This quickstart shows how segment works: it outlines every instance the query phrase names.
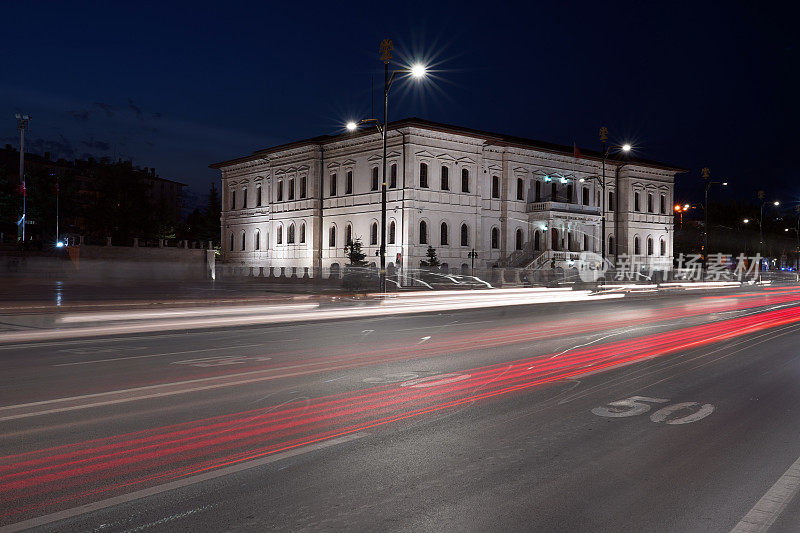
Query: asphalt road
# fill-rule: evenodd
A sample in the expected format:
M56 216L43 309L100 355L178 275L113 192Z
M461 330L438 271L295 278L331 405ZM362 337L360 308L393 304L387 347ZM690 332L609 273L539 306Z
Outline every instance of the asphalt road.
M737 531L800 530L800 408L800 288L760 292L679 295L320 322L137 335L0 346L0 528L36 527L42 531L392 530L397 531Z

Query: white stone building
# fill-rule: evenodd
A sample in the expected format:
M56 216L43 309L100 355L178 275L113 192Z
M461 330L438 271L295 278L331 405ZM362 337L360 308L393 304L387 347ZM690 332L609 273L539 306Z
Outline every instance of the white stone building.
M475 268L504 267L550 268L571 266L590 252L601 254L601 154L587 151L576 158L570 147L447 125L414 118L390 123L388 134L387 178L387 269L392 273L400 256L404 267L418 268L431 244L449 271L469 271L471 249L476 251ZM382 140L374 128L333 136L323 136L256 151L251 155L211 165L222 172L222 261L232 266L253 267L256 274L274 266L273 272L301 276L343 267L347 262L343 247L349 239L361 238L368 259L379 264ZM606 256L612 263L617 255L626 254L655 270L672 269L674 176L683 169L657 162L611 155L606 161Z

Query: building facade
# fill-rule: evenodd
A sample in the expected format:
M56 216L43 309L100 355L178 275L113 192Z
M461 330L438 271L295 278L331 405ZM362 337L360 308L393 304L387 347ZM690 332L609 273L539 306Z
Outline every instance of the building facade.
M474 259L475 267L571 268L582 261L598 260L606 242L606 259L612 263L624 254L649 270L664 271L672 268L673 232L672 204L676 167L643 159L609 156L605 161L606 232L601 236L603 201L602 154L587 152L576 157L573 148L415 119L407 119L389 124L387 158L387 271L420 267L429 245L435 248L444 270L468 273ZM372 129L333 136L323 136L258 151L249 156L211 165L222 172L222 262L241 267L272 267L297 276L341 269L348 261L343 248L348 241L360 238L368 261L379 264L381 204L382 137Z

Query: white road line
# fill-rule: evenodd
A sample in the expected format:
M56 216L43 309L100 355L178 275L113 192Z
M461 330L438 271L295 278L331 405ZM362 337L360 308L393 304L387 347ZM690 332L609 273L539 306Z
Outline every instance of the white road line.
M766 532L800 490L800 459L799 457L731 531L731 533L743 533Z
M92 503L16 523L0 528L0 533L10 533L41 526L121 504L152 496L228 475L279 461L288 458L365 437L368 433L355 433L338 437L257 459L237 464L156 486Z
M263 344L251 344L249 345L242 345L227 347L222 347L201 349L182 351L142 355L111 358L101 359L97 360L63 363L52 365L57 367L64 366L70 366L92 364L106 362L111 362L123 360L134 359L158 357L163 356L202 352L221 350L227 350L239 348L257 347Z

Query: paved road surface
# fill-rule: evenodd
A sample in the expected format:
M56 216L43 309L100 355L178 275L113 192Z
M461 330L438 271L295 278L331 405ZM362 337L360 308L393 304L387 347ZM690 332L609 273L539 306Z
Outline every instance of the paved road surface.
M43 531L363 530L430 531L730 531L772 526L774 531L800 530L800 501L795 497L800 443L800 288L751 293L699 294L451 312L431 314L73 340L0 347L3 369L0 387L0 527L38 526Z

